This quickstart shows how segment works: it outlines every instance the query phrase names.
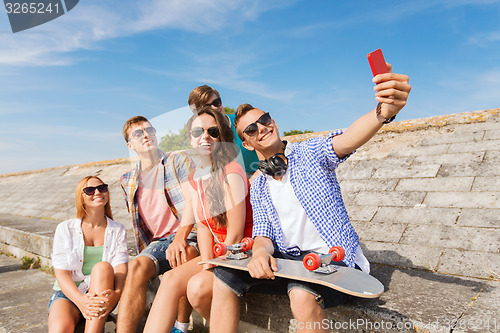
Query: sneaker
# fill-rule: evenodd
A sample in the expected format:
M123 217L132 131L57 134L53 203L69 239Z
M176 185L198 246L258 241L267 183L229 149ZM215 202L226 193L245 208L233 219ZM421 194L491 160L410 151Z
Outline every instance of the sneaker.
M173 327L171 331L171 333L184 333L183 331L175 327Z

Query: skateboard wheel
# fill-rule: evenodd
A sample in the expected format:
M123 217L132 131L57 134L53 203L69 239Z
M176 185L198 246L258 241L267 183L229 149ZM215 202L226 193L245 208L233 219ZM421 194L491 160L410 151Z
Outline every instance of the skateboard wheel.
M309 270L312 271L320 267L321 263L321 260L318 254L314 253L310 253L306 255L303 260L304 267Z
M223 243L216 243L213 248L214 254L217 256L221 256L225 254L226 254L227 250L227 246Z
M333 261L337 262L343 260L345 257L345 252L343 248L339 246L333 246L329 251L329 253L333 253L332 260Z
M249 237L246 237L242 239L243 246L242 247L242 251L244 252L250 250L253 246L253 239Z

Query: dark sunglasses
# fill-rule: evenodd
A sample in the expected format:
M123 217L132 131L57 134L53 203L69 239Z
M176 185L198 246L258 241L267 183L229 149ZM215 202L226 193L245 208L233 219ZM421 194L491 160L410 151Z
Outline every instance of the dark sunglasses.
M221 106L222 105L222 101L220 97L216 99L210 103L205 104L204 107L208 106L212 106L217 108Z
M201 136L204 133L205 129L204 129L201 127L195 127L191 129L191 133L192 137L197 138ZM219 131L220 130L216 127L210 127L205 131L207 131L209 135L213 138L218 138L220 134Z
M90 195L94 195L96 188L100 193L104 193L108 192L108 185L106 184L102 184L94 187L87 187L83 188L83 192L87 195L92 196Z
M251 137L256 135L258 132L258 128L257 123L258 123L264 126L268 126L272 123L272 119L268 112L267 112L257 119L257 121L248 125L244 130L243 133Z
M137 129L135 130L130 134L131 138L135 139L139 139L143 137L144 132L145 132L149 135L154 136L156 133L156 129L153 127L147 127L143 129Z

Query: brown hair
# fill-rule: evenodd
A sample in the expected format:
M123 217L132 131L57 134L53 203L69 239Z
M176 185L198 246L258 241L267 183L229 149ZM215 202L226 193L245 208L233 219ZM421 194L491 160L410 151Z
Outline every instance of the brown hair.
M247 103L239 105L236 111L234 121L234 126L236 130L237 134L242 141L245 141L243 134L243 130L238 130L237 126L239 121L245 114L251 110L256 109L250 104Z
M134 116L126 121L123 127L123 136L126 142L128 143L129 139L128 131L130 128L131 127L136 124L140 124L144 122L148 122L150 121L146 118L142 116Z
M225 206L223 181L227 182L225 175L225 166L237 157L237 151L234 142L234 135L225 115L219 112L214 110L209 106L202 108L187 121L187 135L191 136L191 130L194 119L203 114L210 115L215 119L219 133L220 142L224 143L219 146L217 150L213 151L210 157L212 166L212 176L209 181L205 192L210 212L219 227L223 226L227 227L227 219Z
M104 184L104 183L99 177L95 176L87 176L80 181L77 185L75 191L75 200L76 214L76 218L82 219L87 213L84 206L83 194L83 189L86 185L89 180L93 178L96 179ZM108 218L113 219L110 203L110 197L108 191L108 201L105 206L105 214Z
M203 85L195 88L190 92L188 99L188 104L193 112L193 113L202 108L214 94L220 99L220 93L215 89L207 85Z

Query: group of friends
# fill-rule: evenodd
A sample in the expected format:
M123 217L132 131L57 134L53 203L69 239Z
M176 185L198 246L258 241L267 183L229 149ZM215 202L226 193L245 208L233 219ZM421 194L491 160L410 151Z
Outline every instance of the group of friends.
M405 105L411 88L406 75L392 73L389 63L390 72L374 76L376 108L361 117L346 129L331 132L327 137L313 138L300 143L285 142L280 138L278 126L269 113L249 104L241 104L233 115L226 115L219 92L206 84L192 90L187 101L194 113L187 123L188 140L193 149L173 152L162 152L159 148L155 129L146 117L138 116L128 119L123 128L123 135L129 149L137 153L139 161L130 171L121 177L121 185L132 223L138 255L129 263L126 228L113 220L107 183L95 176L87 176L77 184L75 192L76 217L59 224L55 233L52 260L56 279L49 305L49 332L72 332L80 320L85 319L85 332L102 332L108 315L119 304L116 332L135 332L145 311L147 282L162 274L161 282L146 321L144 332L186 332L193 308L209 322L210 332L237 332L240 310L240 297L249 292L288 294L294 319L299 323L321 322L325 317L324 309L343 303L347 295L320 286L276 277L276 257L300 261L308 252L327 253L332 246L341 246L346 254L341 264L369 273L369 263L361 250L358 237L348 218L335 172L336 167L371 138L384 124L390 122ZM247 272L198 263L214 257L213 246L216 241L228 245L240 243L243 237L254 237L253 254ZM301 325L306 333L308 325Z

